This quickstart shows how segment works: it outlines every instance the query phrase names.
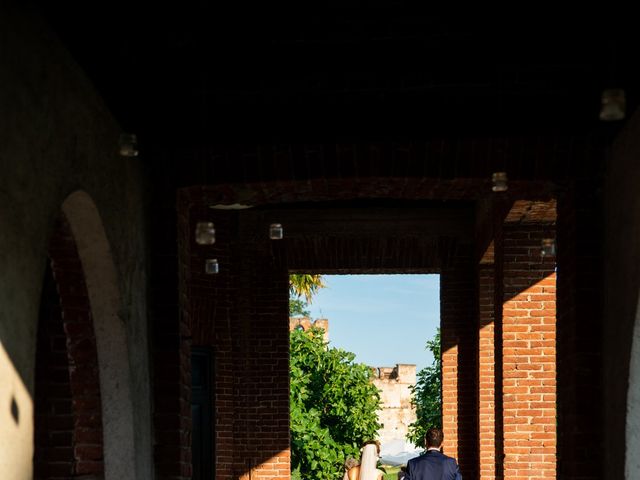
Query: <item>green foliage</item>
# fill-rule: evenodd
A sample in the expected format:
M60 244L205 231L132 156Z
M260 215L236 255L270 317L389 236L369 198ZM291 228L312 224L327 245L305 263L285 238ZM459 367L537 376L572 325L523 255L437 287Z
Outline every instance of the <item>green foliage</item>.
M396 480L397 478L397 474L400 470L400 467L396 466L389 466L384 469L385 474L384 475L384 480Z
M291 274L289 277L290 297L295 298L299 298L304 297L306 303L311 303L313 297L319 289L324 288L326 286L323 281L322 275L304 274Z
M301 299L295 298L290 298L289 303L289 317L310 317L310 312L308 309L308 303Z
M299 467L294 470L291 471L291 480L302 480Z
M315 295L320 288L326 288L321 275L299 274L292 274L289 278L289 291L290 295L289 304L289 316L294 317L309 317L310 313L308 307L312 300L313 295Z
M416 385L411 388L412 398L412 402L416 409L417 420L409 426L409 432L406 438L415 445L422 446L424 443L424 438L426 433L429 428L436 427L441 428L442 395L441 380L442 371L441 364L441 344L440 331L439 328L433 340L427 341L426 347L433 354L434 360L432 365L424 368L418 372Z
M344 462L347 456L359 457L360 444L374 438L379 427L376 413L380 402L378 390L371 382L372 372L368 366L354 362L355 354L339 349L331 348L324 342L322 330L312 329L306 332L295 330L291 332L290 374L291 378L290 397L291 421L291 471L299 471L300 477L317 480L335 480L338 472L342 472Z

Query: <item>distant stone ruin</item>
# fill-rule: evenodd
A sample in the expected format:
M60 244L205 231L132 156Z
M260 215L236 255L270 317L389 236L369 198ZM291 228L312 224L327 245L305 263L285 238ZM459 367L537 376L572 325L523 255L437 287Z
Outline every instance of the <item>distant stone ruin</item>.
M292 331L296 329L300 329L306 331L313 327L321 329L325 332L323 336L325 342L329 342L329 323L328 319L317 319L314 321L308 317L289 317L289 330Z
M416 421L416 412L411 403L411 396L410 387L416 384L416 364L398 364L394 367L372 367L374 374L373 384L380 390L381 402L381 408L378 412L379 422L383 425L377 434L384 450L385 446L394 443L405 442L409 425Z

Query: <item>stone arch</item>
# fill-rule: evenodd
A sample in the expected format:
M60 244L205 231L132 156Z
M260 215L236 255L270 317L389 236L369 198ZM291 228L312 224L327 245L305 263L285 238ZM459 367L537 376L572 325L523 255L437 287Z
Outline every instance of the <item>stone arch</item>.
M76 244L83 271L90 304L98 358L104 445L104 470L105 478L122 480L135 478L135 455L133 403L131 389L131 377L126 328L120 314L122 306L117 274L108 239L98 209L89 195L83 191L76 191L67 197L62 206L63 214L67 219Z
M637 454L640 449L640 301L636 311L636 316L632 342L629 372L629 384L627 398L626 427L626 443L625 478L628 480L640 480L640 458Z

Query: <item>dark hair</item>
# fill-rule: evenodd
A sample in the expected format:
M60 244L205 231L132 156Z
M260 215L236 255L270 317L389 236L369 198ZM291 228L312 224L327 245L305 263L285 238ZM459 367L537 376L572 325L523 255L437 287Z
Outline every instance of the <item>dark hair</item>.
M442 430L438 428L430 428L427 432L425 436L425 442L427 448L434 447L439 448L442 444L444 437Z

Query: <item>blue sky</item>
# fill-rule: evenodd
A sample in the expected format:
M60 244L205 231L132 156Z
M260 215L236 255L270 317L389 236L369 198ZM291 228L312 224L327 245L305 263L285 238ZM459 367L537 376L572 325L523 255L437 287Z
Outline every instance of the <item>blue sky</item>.
M316 295L309 309L313 318L327 318L329 322L329 337L331 346L341 348L355 353L357 361L373 366L393 366L398 363L416 364L418 370L432 363L432 354L425 349L426 341L434 336L439 325L439 275L328 275L324 277L327 287Z

